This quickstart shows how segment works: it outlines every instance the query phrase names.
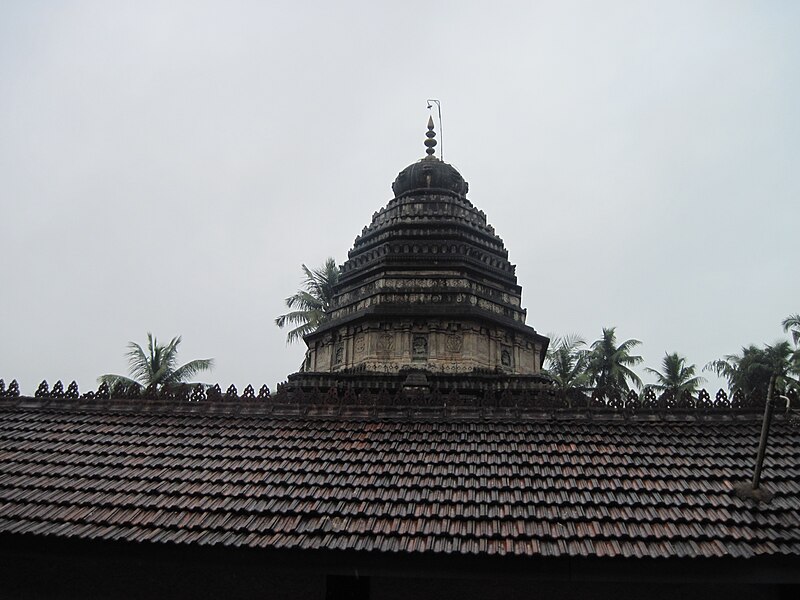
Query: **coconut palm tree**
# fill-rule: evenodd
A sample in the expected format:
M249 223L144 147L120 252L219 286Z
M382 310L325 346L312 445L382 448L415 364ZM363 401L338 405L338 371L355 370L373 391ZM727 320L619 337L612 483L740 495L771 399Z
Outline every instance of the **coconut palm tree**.
M330 305L333 298L334 289L340 276L340 269L333 258L328 258L320 269L310 270L305 264L301 265L305 278L303 282L303 288L285 300L287 306L291 311L276 318L275 322L278 327L282 328L289 324L298 325L287 333L287 343L293 342L314 331L329 318Z
M159 387L176 385L186 382L198 373L213 368L213 359L200 359L191 361L181 366L177 366L177 351L181 340L180 336L174 338L166 345L160 345L152 334L147 333L148 342L146 350L134 342L129 342L127 354L131 378L119 375L107 374L99 377L98 382L108 384L111 388L121 385L139 387L147 387L153 385Z
M660 391L671 393L674 398L678 399L686 391L694 394L700 385L707 380L696 375L696 365L686 365L686 359L676 353L666 353L662 361L662 372L648 367L644 369L657 377L657 383L646 386Z
M791 361L790 372L794 375L800 377L800 314L792 314L782 321L782 325L785 332L791 333L794 346L794 351L790 360Z
M782 324L784 331L792 335L793 342L796 347L800 346L800 314L792 314L783 320Z
M796 362L797 350L793 351L788 341L783 341L761 348L753 344L742 348L741 354L730 354L708 364L703 368L727 379L731 391L740 391L747 395L755 393L762 395L766 394L770 378L773 374L777 374L776 389L780 392L785 391L787 387L791 386L800 388L800 384L796 376Z
M589 383L589 375L586 371L588 352L585 348L585 341L575 334L570 334L562 337L556 337L553 341L553 346L547 354L544 372L553 382L558 391L560 397L569 404L571 394L586 387Z
M591 382L596 389L604 393L609 393L614 391L625 392L630 390L629 382L637 387L641 387L641 379L631 368L642 362L641 356L631 354L631 350L642 342L634 339L629 339L617 345L615 327L610 328L603 328L603 336L592 344L587 361L587 371Z

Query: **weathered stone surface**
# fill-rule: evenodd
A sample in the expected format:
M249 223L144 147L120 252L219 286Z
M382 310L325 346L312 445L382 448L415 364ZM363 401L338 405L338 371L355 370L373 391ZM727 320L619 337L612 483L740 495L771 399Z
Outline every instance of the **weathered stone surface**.
M501 327L490 328L474 320L456 318L452 320L439 319L387 322L365 319L351 325L343 325L330 336L317 341L310 341L305 370L319 372L338 371L362 366L381 372L392 372L406 366L441 372L469 372L475 369L486 369L518 374L535 374L540 370L542 346L520 332Z

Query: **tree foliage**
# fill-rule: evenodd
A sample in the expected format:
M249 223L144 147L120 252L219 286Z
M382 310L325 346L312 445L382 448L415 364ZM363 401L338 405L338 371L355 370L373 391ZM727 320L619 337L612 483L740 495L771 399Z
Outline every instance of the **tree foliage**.
M177 357L178 347L181 342L181 336L175 337L166 345L159 344L154 336L148 332L147 336L148 340L146 350L134 342L129 342L127 353L130 377L110 374L103 375L98 378L98 382L107 384L112 388L119 385L142 387L154 385L158 387L175 385L186 382L199 373L213 368L213 359L197 359L177 367Z
M687 363L685 358L676 353L666 353L662 361L662 370L660 371L647 367L646 371L656 376L657 382L647 386L659 391L671 393L674 398L679 398L684 392L695 393L700 385L705 382L705 379L696 375L696 365Z
M595 388L605 393L620 392L626 392L630 390L630 383L640 389L642 379L631 369L643 361L641 356L631 354L632 349L642 343L635 339L630 339L618 344L615 332L615 327L603 328L602 337L594 342L591 346L587 361L587 371L589 379Z
M281 328L290 325L296 325L287 332L287 343L293 342L314 331L329 318L330 305L333 298L334 289L339 280L340 270L333 258L328 258L322 267L314 270L308 268L305 264L301 265L304 275L302 289L286 299L285 303L290 312L279 316L275 319L276 325Z
M703 369L713 372L727 380L731 391L740 391L747 395L755 393L762 395L766 394L770 378L774 373L777 377L776 383L778 391L782 392L789 386L797 386L797 350L793 350L788 341L781 341L771 345L766 345L762 348L753 344L743 347L741 353L727 355L706 365Z
M791 314L782 321L782 326L785 332L791 333L792 339L796 348L800 343L800 314Z
M544 372L553 382L562 398L569 403L571 393L586 388L590 381L589 375L586 371L588 352L585 346L585 341L576 334L571 334L561 337L554 338L550 351L547 355Z
M634 368L642 362L642 357L631 353L641 343L633 338L618 344L615 327L603 328L603 335L586 349L584 340L574 334L554 338L545 360L544 371L564 399L568 401L575 392L592 387L602 393L626 393L634 386L641 389L642 383ZM741 392L747 395L766 393L771 375L776 374L777 391L784 394L790 387L800 391L800 314L791 314L782 321L783 330L791 335L793 345L785 340L761 347L753 344L743 347L739 354L730 354L707 364L703 369L726 379L731 392ZM687 363L687 359L677 353L665 353L660 370L647 367L643 369L656 377L656 382L645 386L680 397L685 392L695 393L706 380L697 374L697 365Z

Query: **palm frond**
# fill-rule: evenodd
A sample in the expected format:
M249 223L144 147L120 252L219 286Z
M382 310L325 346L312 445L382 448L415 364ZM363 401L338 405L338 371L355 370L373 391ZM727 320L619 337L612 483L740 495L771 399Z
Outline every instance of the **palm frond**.
M193 361L176 369L178 348L182 340L181 336L173 337L168 344L164 345L159 344L157 338L148 331L146 350L134 342L129 342L127 355L129 366L129 370L133 379L123 378L124 382L133 383L146 387L152 385L177 384L191 377L199 371L209 369L213 364L213 359L205 359ZM110 376L104 376L109 381L118 381L121 376Z
M175 336L167 346L163 348L162 362L166 367L168 372L172 372L174 370L177 363L177 359L178 347L182 340L182 336Z
M699 387L707 382L707 380L700 376L696 376L685 380L683 384L683 389L689 389L693 391Z
M312 323L310 322L299 326L291 330L287 334L287 344L302 339L306 335L316 330L317 327Z
M730 362L728 358L724 358L711 361L703 367L703 371L707 371L712 372L718 376L725 377L736 367Z
M287 308L305 310L323 310L323 302L319 299L314 297L311 293L304 291L300 291L292 296L288 297L285 301Z
M623 351L627 353L633 348L641 344L641 341L634 339L629 339L624 342L618 346L618 351Z
M617 381L622 385L627 392L628 388L626 380L629 380L637 389L641 389L642 385L642 382L639 376L633 371L627 367L621 365L620 368L623 377Z
M163 383L168 384L174 384L187 382L197 374L203 371L211 370L214 365L214 359L196 359L185 364L177 368L164 378Z
M103 374L96 379L99 384L105 383L112 389L116 386L121 384L127 386L142 386L139 382L133 380L127 377L111 374Z
M311 324L315 329L321 321L323 314L320 310L312 310L310 311L294 311L277 317L275 321L279 327L283 327L289 324L293 325L298 324Z
M800 342L800 314L791 314L782 321L783 330L788 333L791 331L793 342L797 346Z
M134 342L129 342L128 345L129 350L126 354L128 361L130 373L134 379L145 386L151 384L151 360L140 346ZM151 351L153 339L150 333L148 333L148 344Z
M644 370L645 371L651 374L656 376L659 380L659 381L663 379L663 375L657 370L649 367L645 367Z
M328 319L328 315L340 273L340 269L333 258L328 258L322 267L317 269L311 269L305 264L300 265L304 275L302 284L303 289L285 299L285 303L290 312L276 317L275 322L277 326L282 328L288 325L299 325L287 333L287 343L290 343L317 329L321 324Z

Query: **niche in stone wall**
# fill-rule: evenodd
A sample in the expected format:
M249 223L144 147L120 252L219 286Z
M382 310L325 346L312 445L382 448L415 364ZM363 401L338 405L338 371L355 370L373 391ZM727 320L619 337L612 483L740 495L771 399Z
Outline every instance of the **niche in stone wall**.
M412 360L417 361L426 361L428 357L428 340L427 335L418 334L414 334L412 338Z
M445 340L445 349L448 354L460 354L463 349L463 336L461 332L461 325L457 323L452 322L447 324L447 332Z
M343 363L344 359L344 346L342 342L338 342L335 349L335 353L334 364L339 365Z
M502 344L501 347L501 363L502 367L507 368L513 368L513 356L512 347L508 345Z
M385 359L390 357L394 350L394 336L390 329L390 325L387 323L381 323L380 330L378 334L377 347L377 352L380 357Z
M445 344L446 349L448 353L455 354L461 354L463 347L463 338L460 332L456 332L448 335Z
M354 342L354 353L357 359L364 355L366 346L366 337L364 333L358 332L356 335Z

